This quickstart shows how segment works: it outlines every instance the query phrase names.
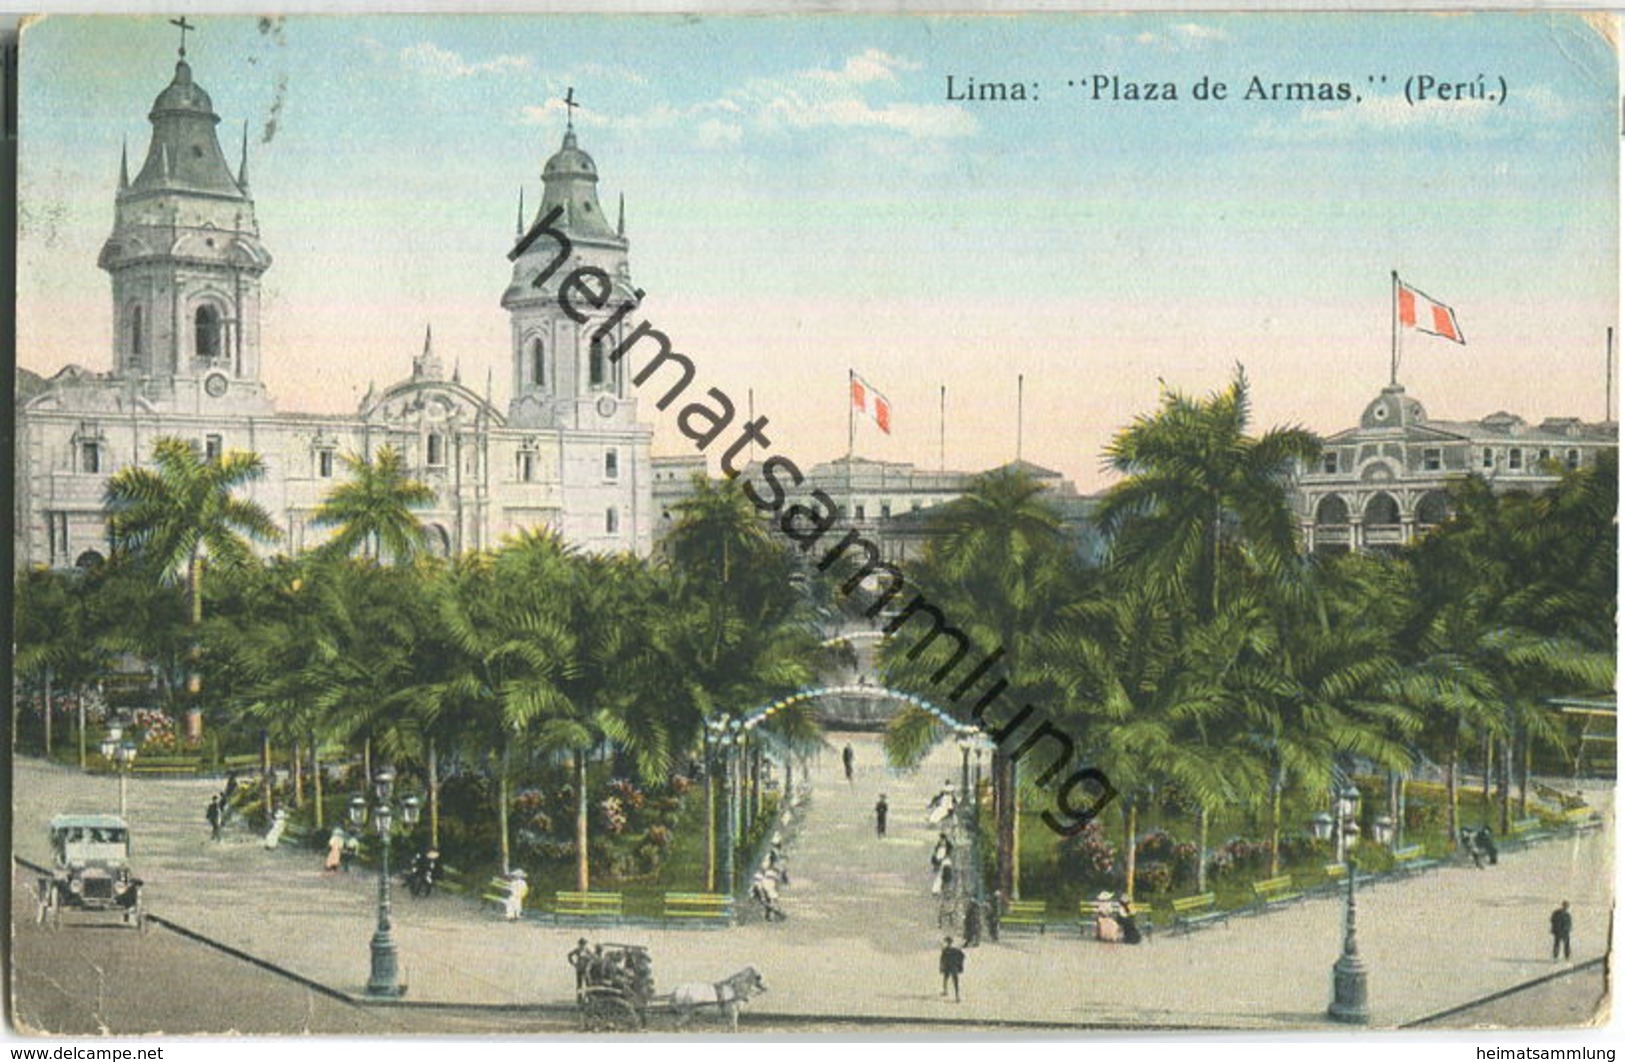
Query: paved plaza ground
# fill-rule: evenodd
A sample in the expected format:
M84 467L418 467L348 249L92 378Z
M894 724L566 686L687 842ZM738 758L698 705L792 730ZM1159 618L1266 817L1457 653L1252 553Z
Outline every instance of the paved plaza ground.
M936 829L925 824L925 805L944 778L957 778L958 751L944 747L916 773L902 774L884 768L876 734L831 735L856 747L857 778L845 783L837 751L811 766L812 795L790 846L791 883L782 896L789 920L712 930L626 926L586 932L594 938L649 946L659 986L718 979L749 963L764 973L771 991L752 1006L752 1016L785 1015L787 1021L902 1018L914 1021L1247 1028L1321 1026L1342 930L1342 901L1320 898L1181 937L1159 935L1140 947L1101 945L1070 929L1018 936L970 950L962 1004L943 1000L935 967L940 942L928 860ZM1500 866L1482 871L1456 866L1359 892L1360 951L1369 968L1373 1024L1389 1026L1415 1021L1549 973L1548 912L1563 898L1575 908L1575 962L1606 952L1612 902L1612 792L1597 792L1592 803L1609 807L1607 829L1503 855ZM266 850L245 831L211 844L202 811L218 781L134 779L130 783L130 816L152 910L181 925L342 992L362 992L377 889L375 874L323 875L316 853ZM467 897L441 895L418 901L397 892L396 932L412 1003L528 1006L570 1003L574 979L563 957L582 931L534 917L508 925ZM47 858L44 825L53 813L116 808L117 782L22 759L14 771L16 853L37 861ZM282 999L243 998L243 1013L220 1012L194 1031L299 1031L305 1009L330 1006L301 988ZM336 1002L331 1031L422 1031L473 1032L483 1027L478 1009L359 1017ZM17 1007L60 991L27 970L19 933ZM152 995L189 990L168 978L156 953L146 963ZM888 838L874 837L872 806L885 791L893 810ZM162 952L161 931L127 945ZM513 1020L491 1015L492 1030ZM1520 1024L1516 1007L1503 1020Z

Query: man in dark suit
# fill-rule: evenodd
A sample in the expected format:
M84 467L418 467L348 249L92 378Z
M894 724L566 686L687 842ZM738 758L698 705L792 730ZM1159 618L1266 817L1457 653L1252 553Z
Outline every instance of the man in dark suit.
M1560 947L1565 960L1570 959L1570 936L1572 928L1572 918L1569 901L1565 900L1558 909L1554 910L1550 917L1550 931L1553 938L1552 958L1556 962Z
M939 959L939 970L943 978L942 995L946 997L951 980L955 1003L960 1002L960 975L964 972L965 952L954 946L952 937L945 937Z
M885 837L887 817L889 808L885 794L881 794L875 806L876 833L878 837Z

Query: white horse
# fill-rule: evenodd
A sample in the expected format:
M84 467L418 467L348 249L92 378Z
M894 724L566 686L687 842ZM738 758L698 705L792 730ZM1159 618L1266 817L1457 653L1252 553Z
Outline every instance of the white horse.
M696 1009L716 1004L722 1019L728 1022L731 1031L738 1032L739 1013L751 997L767 992L767 984L754 967L748 966L726 979L715 983L690 983L675 987L669 997L680 1029L686 1026Z

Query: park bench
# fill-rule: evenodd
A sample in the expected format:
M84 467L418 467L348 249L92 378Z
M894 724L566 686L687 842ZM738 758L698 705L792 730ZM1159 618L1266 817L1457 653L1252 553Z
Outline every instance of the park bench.
M1097 932L1097 919L1103 903L1092 900L1081 900L1078 906L1078 924L1080 932L1085 938L1094 938ZM1135 920L1143 938L1149 940L1155 925L1145 910L1135 905Z
M1564 810L1562 817L1562 828L1566 831L1572 833L1578 833L1593 829L1600 828L1602 824L1600 816L1589 807L1582 806Z
M201 761L196 757L183 756L173 757L159 756L143 758L138 756L130 766L131 774L146 775L192 776L198 773Z
M1405 848L1397 849L1393 852L1394 863L1391 873L1395 875L1411 875L1440 866L1439 860L1427 858L1423 845L1412 845Z
M1208 925L1229 921L1229 912L1217 909L1217 898L1215 893L1209 892L1173 900L1170 905L1172 910L1176 930L1183 933Z
M707 927L725 927L731 924L733 919L733 897L725 894L668 892L664 894L663 918L678 924L692 924Z
M1531 817L1511 822L1508 834L1500 841L1504 847L1526 847L1536 842L1549 839L1552 835L1545 828L1542 819Z
M1251 885L1260 910L1265 909L1273 905L1302 900L1305 894L1296 888L1290 874L1255 882Z
M556 923L563 919L590 921L620 921L624 917L623 894L618 892L561 892L556 893L553 908L553 915Z
M1046 905L1044 901L1011 901L1006 906L1006 910L999 922L1001 930L1035 930L1042 934L1046 929Z

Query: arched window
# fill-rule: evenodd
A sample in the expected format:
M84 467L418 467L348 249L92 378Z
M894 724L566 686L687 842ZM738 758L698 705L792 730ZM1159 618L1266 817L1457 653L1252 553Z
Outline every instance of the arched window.
M1429 491L1418 501L1416 509L1416 519L1418 524L1429 527L1441 524L1449 520L1452 514L1452 508L1448 494L1443 491Z
M145 361L145 345L143 309L140 305L136 305L131 308L129 319L129 361L131 365L138 368L143 366Z
M589 354L589 377L590 387L594 389L602 389L606 382L606 361L602 343L595 338L591 344Z
M540 338L532 340L530 352L531 383L537 387L545 387L546 380L544 347Z
M194 317L194 341L196 358L214 361L221 356L222 339L221 318L219 311L211 305L202 305L197 308Z
M1398 504L1392 496L1386 493L1378 493L1369 500L1364 511L1365 523L1369 526L1385 526L1398 525L1400 521L1400 512Z
M1339 495L1326 495L1317 505L1315 522L1317 526L1327 527L1347 525L1349 519L1349 511L1346 503Z

